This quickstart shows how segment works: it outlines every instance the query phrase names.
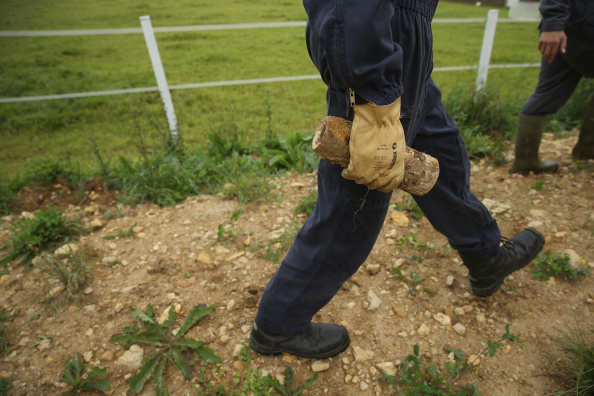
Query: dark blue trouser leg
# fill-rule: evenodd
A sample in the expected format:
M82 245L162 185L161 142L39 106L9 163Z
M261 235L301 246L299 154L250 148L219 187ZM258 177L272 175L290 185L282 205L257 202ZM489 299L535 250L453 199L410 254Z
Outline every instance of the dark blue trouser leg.
M411 146L436 158L440 165L440 173L437 183L429 193L423 196L412 196L435 229L446 236L451 246L461 253L488 256L493 256L497 253L501 236L496 220L491 216L488 210L470 190L470 163L467 150L459 131L453 120L446 111L441 100L441 92L431 80L427 90L424 115L420 128Z
M522 109L522 114L533 115L547 115L556 113L564 106L571 97L582 77L589 78L594 78L594 28L582 25L567 31L567 47L565 53L558 52L553 62L549 62L542 58L537 87L535 91L525 103Z
M339 290L342 284L352 276L366 259L371 251L382 227L392 195L373 190L341 177L342 168L321 159L318 176L318 198L316 207L299 232L293 245L277 272L270 281L261 299L256 319L257 323L269 332L280 333L296 333L305 329L315 314L330 301Z
M571 97L582 77L580 73L570 66L562 56L558 55L552 63L550 63L542 58L537 87L534 92L524 104L521 113L529 115L546 115L553 114L560 110L567 102Z

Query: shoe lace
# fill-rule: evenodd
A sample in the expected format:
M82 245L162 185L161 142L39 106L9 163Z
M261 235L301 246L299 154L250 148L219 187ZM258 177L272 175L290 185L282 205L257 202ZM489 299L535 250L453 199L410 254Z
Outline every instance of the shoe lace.
M513 241L506 237L502 236L501 239L501 241L502 247L508 249L513 250L515 247L515 245Z

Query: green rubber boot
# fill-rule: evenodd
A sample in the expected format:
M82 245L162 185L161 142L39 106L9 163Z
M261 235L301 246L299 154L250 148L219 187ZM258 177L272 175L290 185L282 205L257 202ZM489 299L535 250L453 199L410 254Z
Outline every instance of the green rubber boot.
M546 120L546 116L521 114L519 116L515 142L515 159L510 172L515 173L527 173L531 172L538 173L555 172L558 168L558 163L554 161L550 161L540 162L538 155L539 148Z
M579 139L572 152L572 157L576 159L583 160L594 159L594 96L593 94L585 114L580 130Z

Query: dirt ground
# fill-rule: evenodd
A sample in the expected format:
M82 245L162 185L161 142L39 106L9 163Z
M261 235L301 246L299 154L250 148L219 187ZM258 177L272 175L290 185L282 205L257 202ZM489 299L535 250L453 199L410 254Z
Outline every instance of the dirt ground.
M315 174L291 174L271 181L279 199L247 206L218 196L194 196L175 207L160 208L154 205L116 206L115 195L98 184L77 191L57 182L51 192L32 190L26 210L32 211L60 193L69 216L80 216L96 230L80 238L77 245L90 248L95 265L92 280L71 307L41 301L35 271L9 264L10 274L0 277L0 305L4 311L14 313L13 320L5 323L11 347L0 363L0 377L14 377L13 386L8 395L57 395L69 389L61 378L65 361L81 353L88 367L105 367L112 391L107 394L124 395L135 369L123 362L123 346L108 341L128 326L140 325L130 314L130 306L145 310L150 303L159 317L168 306L175 305L182 322L192 308L200 304L214 304L218 307L187 334L204 342L220 356L227 374L217 377L229 392L237 389L232 376L239 368L236 347L247 343L258 300L278 264L264 258L268 247L277 248L270 240L291 230L291 224L303 224L305 214L295 214L295 206L315 188ZM509 323L511 333L520 335L525 348L505 343L495 357L483 357L478 366L458 380L458 385L475 384L484 395L543 395L563 389L554 376L563 373L557 366L562 355L560 344L552 338L578 323L587 337L594 326L594 274L572 282L556 279L546 282L530 277L534 264L508 277L496 295L478 300L471 293L465 270L455 252L448 249L445 238L434 230L425 218L415 218L410 211L399 211L392 205L377 243L367 261L314 320L346 325L351 334L351 346L343 353L320 364L289 356L268 357L252 354L251 366L279 378L286 367L291 365L298 385L329 363L306 393L312 395L395 395L402 390L377 379L390 372L418 345L425 360L441 368L452 358L446 348L463 350L467 356L482 352L489 340L498 341ZM504 166L496 166L484 161L472 164L471 176L474 193L491 209L504 235L510 237L527 226L539 229L546 237L545 251L570 253L574 259L594 267L593 162L573 163L569 154L577 139L575 132L560 140L547 133L541 147L542 158L559 160L560 172L550 175L509 175L511 150ZM166 372L168 389L174 395L197 394L196 389L170 364ZM425 280L415 296L409 285L391 271L396 266L407 276L414 272ZM7 240L13 215L2 219L0 241ZM392 202L406 205L409 195L396 191ZM135 236L104 239L134 227ZM155 395L151 379L142 394ZM144 357L153 350L143 344ZM228 232L219 232L221 224Z

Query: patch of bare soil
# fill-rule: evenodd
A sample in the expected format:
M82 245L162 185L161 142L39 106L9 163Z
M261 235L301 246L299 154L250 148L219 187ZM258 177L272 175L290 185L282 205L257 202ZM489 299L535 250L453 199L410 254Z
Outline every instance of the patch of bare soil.
M140 325L130 314L130 306L144 310L151 303L158 317L168 306L177 304L182 322L196 304L216 304L214 312L191 329L188 335L205 342L221 359L227 375L217 377L229 392L237 389L232 377L237 368L236 345L246 344L261 293L279 265L264 258L270 239L289 231L292 223L302 224L306 216L294 214L295 207L315 186L315 174L292 174L273 180L279 200L247 206L215 196L194 196L175 207L161 208L151 205L109 207L113 195L103 205L88 197L67 211L101 227L81 238L78 244L91 247L97 256L92 280L76 304L62 312L39 300L34 272L15 265L0 280L0 303L4 311L18 312L6 326L11 348L0 362L0 376L15 378L10 395L58 395L68 389L61 377L65 361L83 353L89 367L105 367L113 395L126 395L129 377L137 371L121 361L124 349L108 341L128 326ZM509 277L495 295L485 299L473 298L465 272L456 253L445 248L446 240L425 220L391 208L377 243L367 261L314 320L342 324L350 330L352 344L345 352L328 360L329 366L309 389L307 395L395 395L401 390L378 380L391 365L397 366L418 345L426 361L442 368L449 358L445 348L460 349L470 356L484 350L487 340L498 341L509 323L511 333L520 335L525 348L506 343L494 358L483 357L478 367L462 376L458 385L474 384L486 395L544 395L562 388L550 374L559 374L558 359L563 356L560 345L551 338L560 336L558 330L577 323L585 330L594 328L593 275L569 282L560 280L545 282L530 277L533 264ZM528 226L538 228L546 237L545 251L572 251L590 265L594 263L594 220L591 209L594 190L593 163L573 163L569 154L577 139L574 132L569 138L554 140L552 135L545 136L541 150L543 158L560 160L560 173L549 175L509 175L510 161L500 168L485 162L472 164L472 191L490 207L504 235L510 237ZM252 366L278 376L291 365L298 385L313 375L312 361L289 356L269 357L253 354ZM197 393L171 364L166 371L168 389L176 395ZM425 280L417 294L391 270L396 266L407 275L415 272ZM1 224L0 241L8 239L10 216ZM136 236L104 239L135 226ZM407 203L407 195L397 191L393 197L393 203ZM150 380L141 395L155 394ZM441 323L442 314L450 316L451 324ZM436 291L435 295L422 291L422 287ZM220 224L230 232L218 233ZM121 214L116 217L105 216L106 212ZM145 356L152 350L143 346ZM242 210L236 221L230 219Z
M92 204L103 210L116 204L116 192L111 190L105 186L104 182L101 178L92 180L80 185L73 184L59 176L50 186L42 183L37 183L27 186L20 190L17 197L10 203L13 208L18 211L32 212L50 207L63 210L70 206L81 207L85 207Z

